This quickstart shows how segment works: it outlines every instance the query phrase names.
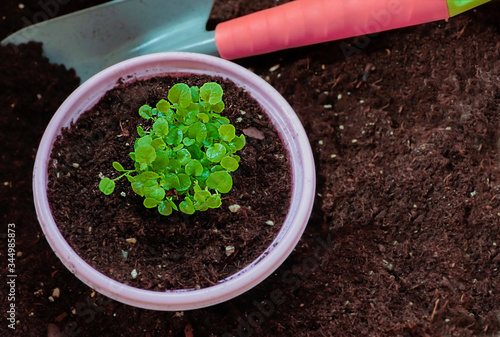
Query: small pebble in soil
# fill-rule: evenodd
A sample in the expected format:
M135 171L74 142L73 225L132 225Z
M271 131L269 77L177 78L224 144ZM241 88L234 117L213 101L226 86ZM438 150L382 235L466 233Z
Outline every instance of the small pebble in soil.
M228 246L225 248L225 252L227 256L228 256L232 255L235 251L235 247L233 246Z
M24 9L25 7L26 6L22 3L19 3L18 6L19 9Z
M271 72L273 72L277 70L278 68L279 70L280 64L277 64L273 66L268 70Z
M231 205L228 207L231 212L234 213L238 212L241 207L240 205L236 204L232 205Z
M126 242L134 244L138 241L134 238L128 238L127 237Z
M58 288L54 288L52 292L52 297L55 298L59 298L60 296L60 289Z
M382 262L387 270L390 271L392 271L394 267L393 266L392 264L385 260L382 261Z

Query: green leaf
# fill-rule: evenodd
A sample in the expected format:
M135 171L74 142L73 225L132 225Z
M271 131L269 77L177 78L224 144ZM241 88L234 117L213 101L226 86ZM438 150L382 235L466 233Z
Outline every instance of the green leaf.
M172 207L168 201L171 199L167 199L169 200L162 201L158 206L158 210L160 214L167 216L171 214L172 214Z
M241 136L237 137L235 137L229 144L233 149L234 147L234 152L241 150L245 146L246 142L246 139L243 134Z
M230 191L232 187L232 183L233 183L231 175L226 171L218 171L211 174L210 175L206 181L207 186L210 188L220 192L221 193L226 193Z
M134 181L139 181L143 183L147 183L148 181L152 181L156 180L160 177L156 172L150 171L145 171L147 172L143 172L138 175L134 177Z
M169 132L169 124L165 118L159 118L154 122L153 126L153 130L155 134L159 137L165 137Z
M222 144L218 143L217 143L212 146L206 151L207 158L211 161L216 163L221 161L220 160L226 155L226 149Z
M179 84L176 84L169 90L168 95L168 99L170 102L179 104L179 106L184 107L184 108L189 106L190 105L192 101L191 90L187 84L181 83L177 83Z
M143 203L146 208L152 208L157 207L160 203L160 201L156 199L150 198L145 198Z
M144 105L139 108L139 114L142 118L146 119L150 119L152 116L152 108L148 105Z
M187 117L188 111L189 113L188 109L178 106L177 108L174 116L177 121L181 124L184 124L184 119L186 115Z
M187 175L194 176L198 176L202 174L203 172L203 167L201 163L197 160L196 159L192 159L186 164L185 168L185 172Z
M113 168L117 171L122 172L126 171L125 170L121 164L115 161L115 162L112 163Z
M189 214L193 214L195 211L194 206L192 200L188 197L186 197L184 201L179 204L179 209L184 213Z
M140 146L136 149L135 154L135 159L141 166L142 167L142 164L150 164L155 160L156 156L156 151L154 147L150 145L143 145L145 146Z
M218 84L214 82L208 82L203 85L200 89L200 98L205 101L206 101L212 105L214 105L221 101L223 95L223 91L221 86Z
M238 162L235 158L228 156L226 156L221 160L220 165L225 169L230 172L236 171L239 166Z
M196 86L193 86L190 88L192 97L192 101L196 103L199 102L200 99L199 94L200 88Z
M211 111L218 113L220 113L225 109L225 105L223 101L221 101L216 104L212 105L211 106Z
M156 105L157 110L163 113L167 113L169 110L171 106L169 102L164 99L161 99Z
M165 139L168 145L172 146L176 146L180 144L181 144L183 137L183 133L181 128L177 126L172 128Z
M166 151L158 151L156 155L156 158L152 164L155 171L162 171L167 167L169 163L169 159L168 155Z
M228 118L224 117L221 116L215 113L213 113L213 117L222 124L230 124L230 120Z
M172 208L173 209L177 211L178 209L177 205L173 202L172 197L168 197L170 198L166 198L166 199L171 206Z
M207 131L207 135L208 137L217 138L220 136L218 131L219 125L212 122L211 122L207 124L206 125Z
M208 123L210 119L209 115L205 113L198 113L197 116L203 123Z
M170 158L169 161L168 166L165 168L167 169L171 172L179 172L181 169L181 165L178 159Z
M165 196L165 190L156 183L156 184L152 186L148 186L144 188L144 193L145 197L150 198L157 199L155 200L162 201Z
M201 211L205 211L209 209L208 205L206 205L206 202L197 202L194 204L195 210Z
M161 185L165 190L176 189L180 188L180 184L179 179L176 174L170 174L166 176L165 177L161 182Z
M197 110L195 111L192 110L188 112L185 117L184 122L185 125L191 125L197 122L198 121L197 114L198 116L198 112Z
M143 127L139 125L138 127L137 125L137 132L140 138L141 137L142 137L146 135L147 134L143 128L141 128Z
M151 145L152 139L153 138L149 135L142 136L144 137L139 138L135 141L134 148L135 149L141 146Z
M222 202L221 203L221 198L219 194L215 194L217 195L212 195L211 197L207 199L206 203L208 207L213 208L217 208L221 206Z
M204 167L202 174L198 177L198 180L204 181L209 177L211 172L210 171L207 167Z
M222 171L225 169L220 165L214 165L213 168L212 166L210 170L213 174L213 172Z
M199 159L203 158L202 157L202 145L195 142L191 145L187 145L186 149L187 148L191 154L192 158Z
M197 142L201 143L206 139L207 135L207 128L205 124L201 122L197 122L192 125L189 128L187 133L190 138L194 138Z
M221 125L218 131L223 140L228 142L232 141L235 137L235 128L233 125L229 124L227 125Z
M193 190L195 193L198 192L202 191L202 189L199 185L197 181L196 180L193 184Z
M210 191L202 190L201 191L195 192L194 197L195 200L202 203L206 201L206 199L210 197L211 195Z
M179 191L184 191L188 190L191 186L192 182L191 183L191 179L188 175L181 173L180 172L177 176L179 179L180 186L176 189Z
M140 196L143 197L144 195L144 182L137 180L133 180L135 181L131 182L131 186L134 192Z
M196 143L196 140L188 137L185 137L182 142L184 146L190 146Z
M99 186L100 191L106 195L110 195L114 190L115 186L115 182L109 178L105 177L100 181Z
M186 149L182 149L177 152L177 159L181 165L185 165L191 160L191 156L190 152Z
M166 144L163 140L162 138L157 138L152 141L151 146L153 146L154 147L156 151L164 150L166 148Z
M178 152L180 150L184 148L184 144L179 144L179 145L175 147L172 149L174 152Z

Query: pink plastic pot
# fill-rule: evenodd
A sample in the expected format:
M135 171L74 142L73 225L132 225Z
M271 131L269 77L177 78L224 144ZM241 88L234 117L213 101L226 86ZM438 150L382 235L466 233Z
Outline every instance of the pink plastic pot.
M70 95L58 110L47 127L39 147L34 168L33 184L35 205L39 221L49 244L66 267L88 286L113 299L134 306L148 309L174 311L194 309L213 305L230 299L241 294L255 286L276 270L292 251L301 237L311 213L315 191L315 169L312 153L307 136L297 116L283 97L265 81L250 71L234 63L218 58L200 54L171 52L147 55L128 60L106 69L85 82ZM104 275L93 268L74 251L62 236L53 218L47 197L48 165L54 140L60 134L61 128L66 127L82 113L94 106L107 91L115 86L118 79L123 78L125 82L165 75L171 73L180 73L203 74L227 78L248 91L262 106L280 134L288 150L292 167L292 197L290 209L282 228L273 242L264 253L244 269L213 286L207 288L187 290L174 290L163 292L145 290L122 284Z

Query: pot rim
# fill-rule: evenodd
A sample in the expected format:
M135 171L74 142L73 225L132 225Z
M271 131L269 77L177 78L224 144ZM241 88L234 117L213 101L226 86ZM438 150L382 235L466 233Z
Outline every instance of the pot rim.
M138 307L156 310L177 311L195 309L209 306L226 301L239 295L250 289L265 279L282 264L297 244L306 226L311 213L315 195L315 171L313 155L306 133L299 119L287 101L267 82L249 70L232 62L213 56L183 52L165 52L141 56L121 62L102 71L85 82L68 97L56 112L45 131L36 156L33 175L33 189L35 205L38 219L49 244L64 265L83 282L95 290L115 300ZM292 191L290 208L282 227L273 242L260 256L243 269L212 286L199 289L189 289L169 290L164 292L141 289L123 284L99 272L82 259L71 247L61 234L52 216L47 195L48 169L53 143L62 127L66 127L81 114L98 102L105 92L115 87L120 78L125 83L176 73L204 74L226 78L248 91L255 100L260 103L279 133L287 149L290 158L292 175Z

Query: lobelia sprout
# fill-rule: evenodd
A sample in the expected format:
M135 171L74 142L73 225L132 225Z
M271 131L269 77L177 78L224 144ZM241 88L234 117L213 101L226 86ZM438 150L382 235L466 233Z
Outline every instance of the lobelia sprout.
M235 129L228 119L220 115L225 106L222 100L223 91L220 85L214 82L208 82L200 88L182 83L175 84L168 92L167 100L161 99L154 108L144 104L139 110L139 115L146 120L152 120L152 127L146 130L140 126L137 127L138 137L134 145L134 151L129 154L134 163L134 169L125 169L119 162L113 162L114 169L122 174L113 179L106 177L102 178L99 184L100 191L109 196L114 190L116 181L124 177L128 179L134 192L145 198L143 203L146 208L157 208L161 215L170 215L175 209L187 214L192 214L196 211L204 211L210 208L218 208L221 204L221 194L231 191L233 181L230 173L238 169L240 158L236 153L247 144L244 135L236 136ZM177 203L183 195L183 200Z

